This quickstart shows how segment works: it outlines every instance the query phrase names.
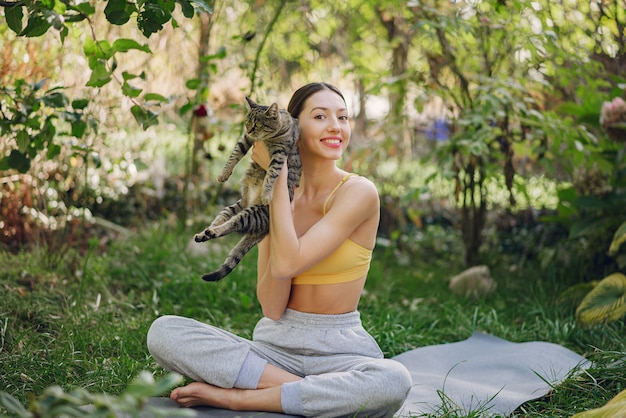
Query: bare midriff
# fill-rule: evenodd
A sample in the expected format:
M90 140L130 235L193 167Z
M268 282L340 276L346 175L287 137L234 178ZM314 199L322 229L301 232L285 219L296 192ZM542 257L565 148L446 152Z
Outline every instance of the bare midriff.
M306 284L292 285L290 299L288 304L288 308L303 312L323 314L339 314L351 312L357 309L359 301L365 282L365 276L363 278L344 283L328 284L321 285L317 284L312 285Z

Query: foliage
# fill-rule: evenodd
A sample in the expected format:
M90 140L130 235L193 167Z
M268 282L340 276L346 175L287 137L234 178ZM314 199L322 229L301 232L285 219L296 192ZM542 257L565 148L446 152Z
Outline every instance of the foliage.
M591 290L585 295L576 311L576 318L581 324L588 325L593 325L610 321L620 320L626 313L626 276L621 273L613 273L594 284ZM624 236L626 233L626 222L615 233L608 252L608 256L616 256L622 243L625 241Z
M587 294L578 307L576 311L577 320L584 325L589 325L618 320L626 314L626 276L620 273L615 273L604 278Z
M132 84L134 79L145 79L145 74L135 74L125 71L120 76L116 74L118 55L134 51L151 52L148 46L127 38L120 38L113 41L96 39L93 24L97 9L94 2L51 2L36 0L26 0L11 2L3 2L4 14L8 27L20 37L30 38L43 36L50 30L58 31L62 42L67 38L71 26L87 22L93 37L86 39L83 45L83 52L88 62L91 75L85 86L100 89L114 79L119 83L122 93L134 103L131 112L139 124L145 129L157 123L157 114L151 109L165 103L169 100L156 93L146 93L141 97L142 103L138 101L144 91ZM31 161L39 151L45 150L47 159L52 159L59 154L60 146L53 141L56 131L54 120L59 117L71 124L71 135L79 139L85 135L87 124L94 125L92 121L85 121L82 112L89 104L89 99L70 100L60 92L61 88L52 89L37 97L46 81L39 81L29 85L24 80L18 79L13 87L3 87L2 92L9 96L3 102L7 109L2 111L0 121L3 134L13 142L9 156L5 156L1 161L2 169L14 168L22 172L27 172ZM177 24L172 14L176 4L180 5L184 16L189 19L195 15L194 4L207 13L211 10L209 5L202 0L179 0L175 2L145 1L134 3L116 0L108 0L103 12L108 22L113 25L125 25L132 17L136 17L137 26L146 38L162 29L168 21Z
M233 100L245 90L256 93L261 101L269 96L282 98L292 91L293 84L314 79L332 80L346 91L355 122L353 152L346 160L367 172L389 159L401 161L424 152L424 132L435 119L447 119L454 131L437 153L445 175L456 182L449 195L454 195L464 221L460 225L468 262L477 261L491 196L485 185L494 178L503 178L513 204L523 192L515 178L549 171L554 178L568 180L573 170L587 160L588 150L603 146L594 143L593 135L569 114L563 118L562 100L591 107L587 91L603 93L615 86L622 45L624 15L616 3L496 1L470 2L402 2L395 0L320 2L265 2L245 1L229 4L184 0L164 3L160 1L52 2L28 0L2 3L9 30L21 43L36 41L53 34L66 43L80 43L89 78L85 82L95 94L110 94L107 85L116 84L136 119L144 129L158 122L160 112L174 110L181 116L200 105L208 106L220 92L221 114L210 120L221 122L233 119ZM185 63L163 84L183 86L171 94L150 94L147 82L170 67L147 67L140 60L157 58L159 44L147 42L159 35L167 45L169 27L180 32L187 19L210 13L210 48L191 41L209 70L193 74L197 67L188 63L189 51L173 41L164 60ZM32 161L30 154L21 154L17 142L11 138L3 156L5 166L26 168L25 159ZM373 103L382 100L389 106L374 118L367 115ZM193 145L193 162L198 151L212 146L208 141ZM103 144L83 138L96 152L101 153ZM116 113L117 101L104 104L106 113ZM11 132L29 132L29 127L13 123ZM94 111L95 98L83 95L90 105L85 108ZM192 35L198 27L191 24L182 31ZM132 68L122 65L133 58L139 62ZM186 171L186 176L197 173L196 166ZM217 130L217 122L210 127L211 135ZM572 15L576 25L562 17ZM21 76L31 84L40 81ZM183 191L191 187L184 178ZM12 77L6 85L13 89Z
M619 125L626 120L626 105L622 106L623 101L619 96L609 101L604 93L597 91L586 94L587 102L580 105L569 103L564 104L568 111L597 133L593 143L586 147L587 159L591 164L579 168L579 177L575 178L572 186L559 192L560 201L556 215L545 219L563 223L568 226L570 239L584 242L585 250L583 256L594 276L592 288L582 299L576 312L578 321L582 324L593 325L607 321L617 320L624 316L624 299L626 292L626 277L615 270L626 268L626 253L618 251L624 241L625 227L623 209L626 205L626 148L622 142L626 139L626 131ZM611 274L596 282L597 271L603 268Z
M624 222L616 231L608 251L608 255L613 257L617 255L620 248L622 244L626 243L626 222Z
M433 93L443 97L450 109L449 123L452 129L451 139L438 148L437 154L449 177L456 180L454 192L461 210L462 222L461 229L466 250L466 263L476 264L486 217L488 195L484 187L486 180L502 172L509 190L511 207L515 207L514 178L521 170L515 167L524 158L530 158L550 169L556 163L562 168L571 162L570 170L583 162L594 146L594 136L581 123L556 111L550 97L562 89L559 71L548 64L552 61L566 61L569 65L561 70L565 73L586 74L579 68L585 68L588 74L579 78L586 84L610 85L609 81L594 81L602 78L599 68L567 45L570 40L589 36L574 30L556 35L552 28L564 23L557 18L568 6L536 1L530 9L525 2L510 2L505 8L501 2L483 2L473 5L461 4L455 13L441 13L442 9L424 7L420 12L424 43L432 47L426 54ZM590 8L587 13L590 20L599 19L598 26L608 25L603 19L610 16L620 25L624 18L616 5L615 10ZM613 46L618 45L622 32L610 31L607 26L607 33L614 33L614 39L605 41ZM522 13L511 13L511 7ZM586 86L579 93L591 90Z
M46 159L52 160L60 154L61 148L59 137L69 137L81 140L88 130L96 130L97 126L86 110L89 103L87 99L79 99L70 101L61 88L44 89L46 82L28 83L24 80L18 79L13 87L0 86L0 93L3 98L3 105L0 109L0 133L6 140L5 145L12 144L9 155L5 155L0 161L0 170L15 169L22 173L26 173L30 169L32 160L41 152L45 150Z
M162 395L163 393L179 384L182 380L182 375L170 374L157 381L149 372L141 372L129 385L125 391L117 397L108 396L103 394L93 394L82 388L77 389L70 392L64 392L60 386L52 386L46 389L40 398L29 405L27 409L14 397L5 392L0 392L0 406L17 417L24 418L38 417L45 418L51 418L71 416L76 417L126 416L131 417L139 417L142 411L147 410L154 416L169 416L186 417L195 416L194 411L181 409L162 411L158 408L150 406L144 406L149 397Z

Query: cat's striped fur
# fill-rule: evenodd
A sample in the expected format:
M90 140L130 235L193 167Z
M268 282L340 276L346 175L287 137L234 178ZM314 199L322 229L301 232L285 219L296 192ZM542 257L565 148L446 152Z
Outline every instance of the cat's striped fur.
M195 241L202 242L236 232L244 235L238 243L231 251L220 268L201 277L207 281L218 281L230 273L242 259L269 231L269 204L275 182L286 159L288 166L288 183L290 199L293 199L294 190L299 184L302 168L297 145L299 134L297 120L275 103L270 106L265 106L257 104L249 98L246 98L249 109L245 119L246 132L238 141L217 180L224 183L231 175L235 167L256 141L263 141L270 155L270 164L267 171L252 161L243 177L241 187L241 199L234 204L223 209L203 232L194 236Z

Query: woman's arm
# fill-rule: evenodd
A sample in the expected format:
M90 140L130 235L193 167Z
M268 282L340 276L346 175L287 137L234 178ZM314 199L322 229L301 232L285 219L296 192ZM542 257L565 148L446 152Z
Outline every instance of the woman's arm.
M261 305L264 316L276 320L280 318L284 312L288 303L291 289L291 280L277 280L272 275L270 265L270 257L271 249L270 236L265 237L258 245L257 276L257 297ZM262 144L253 146L252 155L252 159L258 164L266 169L269 165L269 156L265 147ZM274 190L276 190L280 187L286 187L286 183L279 185L277 180Z
M294 225L294 220L286 184L286 170L283 169L277 183L270 206L270 241L269 268L273 277L279 279L290 279L312 267L333 252L361 226L369 224L360 235L360 244L370 248L374 247L379 215L379 201L377 191L373 183L362 177L352 179L343 185L336 195L328 212L301 236L297 235Z
M276 320L282 316L288 303L291 290L291 280L277 280L272 277L269 266L270 238L266 237L258 244L257 281L257 297L261 305L264 316Z

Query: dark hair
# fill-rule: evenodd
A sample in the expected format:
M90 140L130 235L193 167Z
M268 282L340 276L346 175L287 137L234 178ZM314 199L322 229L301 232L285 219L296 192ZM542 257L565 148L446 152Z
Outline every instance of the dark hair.
M298 118L303 109L305 103L308 98L319 91L325 90L329 90L340 96L345 104L345 98L338 88L328 83L322 82L315 82L303 86L296 90L292 96L287 109L288 111L293 117Z

